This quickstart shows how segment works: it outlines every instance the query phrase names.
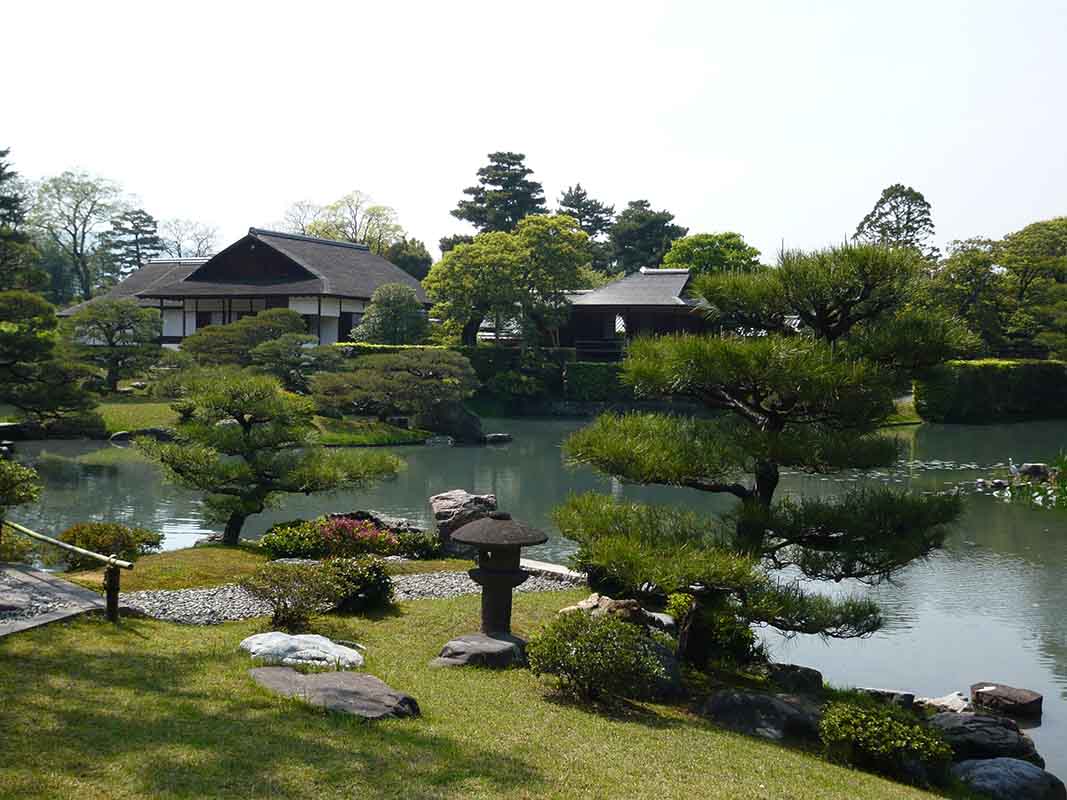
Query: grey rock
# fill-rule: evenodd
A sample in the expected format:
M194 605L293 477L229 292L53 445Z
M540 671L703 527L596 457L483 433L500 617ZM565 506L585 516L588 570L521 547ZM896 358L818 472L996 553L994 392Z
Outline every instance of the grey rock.
M288 666L309 665L339 669L356 669L363 666L364 658L358 650L338 644L323 636L307 634L292 635L277 631L249 636L240 643L239 648L248 651L253 659L270 664L280 664Z
M109 437L110 441L115 443L130 442L137 438L149 438L161 442L170 442L174 441L174 432L165 428L160 428L151 427L127 431L120 431L116 432Z
M345 513L328 514L327 518L343 518L369 522L379 529L389 531L395 534L402 533L423 533L424 529L408 518L393 517L373 510L358 510Z
M413 420L413 427L452 437L456 442L468 444L482 443L483 435L480 418L466 409L459 403L443 403L435 406L431 412L417 415Z
M1047 463L1024 463L1019 467L1018 472L1020 476L1038 481L1047 481L1050 477L1050 469Z
M914 694L906 691L892 689L874 688L859 688L857 691L885 703L898 706L906 710L910 710L915 706L916 698Z
M779 663L771 663L766 666L766 670L769 680L787 693L796 694L816 694L822 691L824 682L822 673L812 668L793 664Z
M497 510L497 500L494 494L476 495L461 489L454 489L430 497L429 501L438 530L442 539L447 541L453 532L466 523L482 518L492 511Z
M961 692L955 692L936 698L919 697L915 699L915 705L921 708L926 708L938 713L943 712L973 712L973 707L966 695Z
M502 444L511 442L513 439L512 435L508 433L488 433L483 436L483 442L486 444Z
M975 706L991 710L1012 717L1036 718L1042 715L1043 696L1039 693L1028 689L1019 688L992 682L981 682L971 685L971 701Z
M1032 764L1013 758L994 758L990 759L969 760L953 765L951 775L975 792L995 800L1067 800L1067 789L1062 781L1055 776Z
M1002 757L1020 759L1044 768L1044 761L1038 753L1032 740L1020 730L1014 722L1005 718L970 712L941 712L928 719L928 725L939 731L952 750L957 761L972 759L989 759Z
M498 634L491 636L481 633L462 635L446 643L442 649L438 658L431 661L431 666L449 667L454 666L480 666L498 668L505 668L513 666L522 666L526 664L525 641L512 635Z
M709 697L702 710L703 715L726 728L750 735L775 741L797 740L815 743L819 741L819 724L821 713L815 704L795 696L782 694L776 695L728 689L717 692Z
M257 683L270 691L288 697L296 698L312 705L321 706L329 710L370 719L413 717L421 714L416 700L408 695L397 692L376 677L363 673L341 672L330 672L304 675L288 667L261 667L250 670L250 674Z
M656 628L673 635L677 630L677 625L673 616L664 612L655 612L645 611L651 625Z
M657 680L653 690L656 697L668 698L681 696L684 692L680 663L674 652L664 645L653 641L653 650L662 669L663 676Z

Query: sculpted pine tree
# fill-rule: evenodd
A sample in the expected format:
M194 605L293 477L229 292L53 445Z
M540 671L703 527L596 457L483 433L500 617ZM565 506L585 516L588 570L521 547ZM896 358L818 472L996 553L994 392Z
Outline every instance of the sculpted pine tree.
M100 248L102 261L101 276L105 283L115 283L120 281L163 252L164 244L157 231L157 222L151 215L141 209L131 209L120 214L111 220L111 228L100 236Z
M471 223L481 232L499 231L508 232L513 231L521 219L529 215L546 213L543 189L540 183L529 178L533 171L525 165L525 154L509 152L495 152L488 155L489 165L478 169L478 185L466 188L462 192L471 199L461 200L451 213L454 217Z
M192 381L184 398L189 410L188 418L178 424L174 444L139 440L138 446L163 466L170 477L182 485L203 492L207 509L212 518L225 523L224 543L236 545L246 518L275 504L283 493L311 494L361 486L370 481L395 474L400 462L392 455L374 451L331 451L313 444L313 400L284 391L276 378L230 370Z
M858 225L853 237L855 241L897 247L911 248L928 260L935 261L939 251L929 242L935 234L930 205L921 192L898 183L885 188L873 208Z
M789 255L778 269L746 275L711 275L697 280L694 294L716 314L724 308L764 334L724 336L673 335L633 341L625 365L625 378L639 396L682 396L700 402L720 416L698 419L656 414L608 414L566 442L569 457L635 483L665 484L730 495L740 500L730 527L711 540L704 533L671 556L674 569L648 567L644 581L669 580L665 591L678 591L691 584L706 587L705 602L729 608L742 620L767 622L781 629L842 637L866 635L882 624L876 606L862 601L837 602L805 594L794 584L732 586L722 571L700 574L704 560L692 552L724 550L772 569L792 567L808 578L878 582L940 546L961 505L955 495L917 496L888 489L862 489L835 499L779 500L776 495L783 468L815 473L890 464L898 457L897 441L878 432L893 408L894 389L902 375L953 354L971 338L957 321L933 316L920 320L905 304L918 271L910 251L865 246ZM584 515L563 510L563 533L583 543L611 534L643 542L642 533L627 527L627 513L596 505ZM624 547L605 556L607 572L634 574ZM783 322L790 317L801 319L799 333ZM707 650L690 641L699 660Z
M617 217L609 232L613 260L616 268L628 274L636 271L642 267L653 268L660 266L673 241L687 234L686 228L673 224L674 215L667 211L654 211L647 200L631 201Z
M66 320L64 328L79 360L97 367L103 371L106 385L113 392L117 390L120 379L132 376L138 371L152 365L158 359L160 350L161 321L158 309L142 308L133 300L117 300L99 299L82 307Z

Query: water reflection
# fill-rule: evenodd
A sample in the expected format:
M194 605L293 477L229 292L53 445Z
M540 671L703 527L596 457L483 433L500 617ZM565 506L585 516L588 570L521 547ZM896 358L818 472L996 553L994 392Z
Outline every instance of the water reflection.
M895 584L869 589L846 584L819 587L828 592L870 591L881 603L888 621L886 630L867 640L825 643L815 637L783 638L768 634L778 657L817 667L834 683L905 688L928 694L945 694L985 679L1029 687L1046 694L1044 724L1032 732L1051 769L1067 776L1067 515L1007 505L993 496L971 496L964 519L940 553L905 570ZM562 561L573 548L552 526L551 510L573 492L595 490L642 501L675 504L714 514L733 507L732 498L664 487L635 487L561 462L560 442L579 422L510 420L490 426L516 435L511 444L476 448L398 448L408 467L394 479L362 491L325 496L287 496L281 507L248 520L245 535L257 536L276 521L365 507L430 523L427 496L456 487L497 494L503 508L550 533L550 542L531 551L530 556ZM41 465L46 485L40 505L12 511L11 517L47 534L82 520L112 520L154 528L166 534L166 547L186 546L208 530L198 495L164 483L156 467L118 458L96 443L49 442L20 444L20 458ZM828 496L870 480L928 492L960 486L973 493L973 481L1008 461L1049 461L1067 446L1067 422L1048 422L987 427L933 426L899 429L905 456L896 467L878 472L822 476L786 475L781 491Z

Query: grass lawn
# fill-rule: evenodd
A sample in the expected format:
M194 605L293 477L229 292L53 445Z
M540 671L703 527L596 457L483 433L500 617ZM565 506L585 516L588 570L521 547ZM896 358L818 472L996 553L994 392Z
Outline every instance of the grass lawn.
M217 586L238 581L252 573L267 560L267 555L254 546L226 547L218 544L193 548L186 548L143 556L136 561L134 569L121 574L121 591L162 590ZM458 559L431 560L389 563L389 573L394 574L468 570L472 565L471 561ZM93 590L102 591L103 569L82 571L65 574L65 578Z
M52 625L0 639L0 743L0 798L300 798L622 798L738 800L742 798L882 800L931 797L921 791L829 764L813 756L719 730L682 707L642 704L608 714L557 699L529 671L433 670L427 664L449 637L478 629L479 597L409 602L382 616L320 618L315 631L367 646L367 671L419 700L422 718L365 723L278 698L256 687L248 677L249 659L235 649L242 637L265 629L265 619L195 628L148 620L125 620L118 627L92 617ZM527 634L587 590L522 594L515 596L515 630Z
M919 417L915 410L914 400L911 396L895 402L896 410L887 420L887 426L915 425L922 424L923 420Z
M329 446L377 446L415 444L421 444L434 434L426 431L402 428L372 419L335 419L323 417L315 417L315 424L319 431L319 443Z
M178 416L170 407L170 401L152 401L139 398L130 399L110 399L100 403L97 409L104 419L108 433L152 427L168 428L177 424Z

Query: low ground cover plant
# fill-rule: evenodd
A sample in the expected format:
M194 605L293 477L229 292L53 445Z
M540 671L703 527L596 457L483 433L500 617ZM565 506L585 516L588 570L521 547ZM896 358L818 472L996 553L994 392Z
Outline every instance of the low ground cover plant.
M562 693L584 700L616 697L639 698L651 696L659 682L667 678L666 671L657 651L660 646L643 628L610 616L594 617L578 611L557 615L529 640L527 651L531 671L538 675L548 675L555 678Z
M122 559L133 561L143 554L158 551L162 543L163 535L143 528L132 528L118 523L98 522L89 522L74 524L60 534L59 539L70 544L104 555L114 555ZM65 551L62 557L70 570L98 567L100 562L95 559Z
M369 520L361 520L349 517L338 516L287 522L273 526L260 540L260 544L272 558L301 558L318 559L334 557L356 557L369 554L384 555L398 555L410 558L434 558L441 554L440 540L431 534L412 532L397 533L382 529Z

